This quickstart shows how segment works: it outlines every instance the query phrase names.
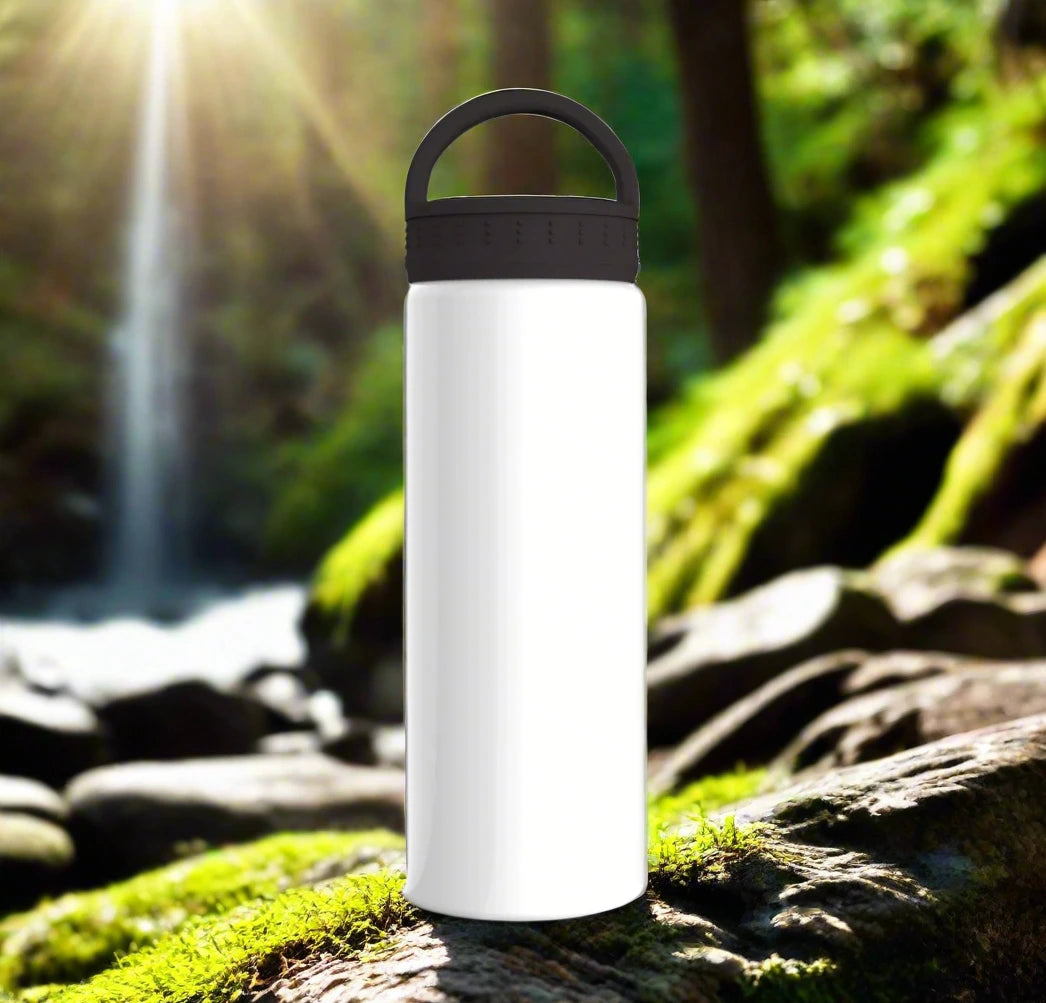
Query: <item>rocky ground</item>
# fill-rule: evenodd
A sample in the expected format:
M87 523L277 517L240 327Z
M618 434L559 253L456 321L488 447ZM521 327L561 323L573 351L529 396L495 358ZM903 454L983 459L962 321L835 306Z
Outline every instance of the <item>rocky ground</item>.
M388 718L389 685L353 679L339 694L321 687L306 652L298 664L262 664L243 646L223 667L127 676L98 668L74 678L68 643L51 660L17 631L8 632L0 699L0 910L27 908L43 895L66 894L0 921L0 998L78 1003L143 1000L341 1003L358 999L774 1000L1041 999L1046 979L1044 880L1040 863L1046 832L1046 593L1021 561L1003 552L963 548L904 553L862 573L826 567L797 572L732 600L661 622L652 634L649 671L651 870L648 896L627 908L589 919L547 924L481 924L418 913L401 900L402 729ZM564 836L564 853L584 852L584 839L599 838L597 818L590 833ZM375 669L377 679L395 675L392 663ZM240 847L196 856L205 846Z

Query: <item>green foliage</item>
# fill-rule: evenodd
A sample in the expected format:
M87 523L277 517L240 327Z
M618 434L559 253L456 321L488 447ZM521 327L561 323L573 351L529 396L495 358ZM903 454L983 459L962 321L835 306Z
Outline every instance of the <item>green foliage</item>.
M264 543L269 559L278 564L304 567L314 563L327 547L402 479L402 330L391 325L376 331L369 341L358 369L354 373L348 402L340 417L313 440L294 444L286 449L280 480L282 485L270 512Z
M385 830L353 833L282 834L247 845L222 849L155 870L97 891L72 893L0 922L0 990L49 983L78 982L113 964L119 957L138 950L198 918L225 913L244 903L274 898L295 885L325 873L350 870L368 851L402 847L402 838Z
M781 0L754 5L756 51L763 108L764 132L779 200L788 213L794 245L803 256L824 254L839 220L847 215L855 197L878 184L916 169L930 150L919 125L945 103L973 102L992 87L993 68L986 11L982 5L936 0L915 4L892 0L869 5L858 0Z

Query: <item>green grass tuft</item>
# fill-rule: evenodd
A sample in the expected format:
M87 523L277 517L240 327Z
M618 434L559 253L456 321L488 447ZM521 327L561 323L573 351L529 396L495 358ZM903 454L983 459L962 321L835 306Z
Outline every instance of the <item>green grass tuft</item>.
M69 894L0 923L0 989L80 981L104 969L120 957L152 943L200 917L224 913L248 901L274 898L293 886L332 873L343 873L359 863L368 851L402 847L402 837L384 830L353 833L282 834L243 846L217 850L143 874L101 890Z

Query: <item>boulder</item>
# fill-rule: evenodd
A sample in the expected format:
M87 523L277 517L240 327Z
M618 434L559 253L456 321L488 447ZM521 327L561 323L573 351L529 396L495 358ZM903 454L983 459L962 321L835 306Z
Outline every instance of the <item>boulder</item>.
M900 552L866 573L833 568L820 568L792 573L730 601L696 609L661 622L651 635L648 674L648 734L652 747L672 745L783 672L813 658L855 648L876 652L899 649L945 653L999 660L1046 658L1046 592L1038 591L1021 560L1004 552L980 548L938 548ZM741 754L749 763L759 758ZM715 768L733 765L726 759Z
M270 724L269 711L263 703L248 696L223 691L205 681L185 681L125 695L99 704L96 710L108 733L113 758L118 761L186 759L196 757L241 755L252 752Z
M963 669L977 663L965 657L941 652L928 652L900 650L884 653L867 655L861 664L843 682L841 695L850 696Z
M374 731L373 744L375 760L379 765L391 766L403 768L405 764L406 744L405 728L401 725L380 725Z
M941 738L1031 714L1046 713L1046 662L988 664L966 661L947 672L856 696L823 713L805 727L781 754L777 770L819 770L871 760Z
M1046 794L1046 717L1039 716L944 740L882 760L839 770L736 807L733 822L683 823L656 850L646 898L620 909L582 919L547 923L481 923L420 912L378 949L352 955L324 952L293 962L257 997L271 1003L476 999L593 1001L660 1000L830 1000L834 1003L922 999L1039 1000L1046 980L1046 871L1041 866L1046 833L1040 805Z
M17 682L0 683L0 774L32 778L59 789L72 777L106 761L107 750L98 719L89 707L72 696L40 694Z
M852 651L823 656L788 670L766 682L705 722L658 762L648 779L648 793L658 796L705 776L734 768L738 763L757 764L767 762L780 752L796 734L798 727L839 701L845 682L867 657L863 652Z
M39 782L22 777L0 776L0 813L12 813L34 817L60 824L64 823L68 815L67 803L55 790Z
M323 741L321 735L315 731L309 730L299 730L295 731L280 731L262 737L257 746L257 752L268 755L300 755L308 753L318 753L323 751Z
M909 620L931 610L954 598L993 599L1003 595L1037 591L1039 587L1023 559L1006 551L979 547L907 548L887 556L871 569L873 586L884 595L899 617Z
M863 576L833 568L819 568L790 574L734 600L696 610L663 624L653 644L660 652L648 666L648 733L651 746L670 745L683 739L693 728L790 668L820 655L850 648L878 650L896 646L899 639L897 623L883 599L867 587Z
M680 745L652 757L648 788L655 797L702 777L735 768L737 764L762 765L777 757L806 725L847 697L982 664L957 655L903 651L872 654L861 651L843 651L816 658L776 676L699 726Z
M194 847L244 841L281 830L352 829L380 826L403 828L403 773L398 770L345 765L321 754L295 755L257 755L189 760L180 762L146 762L104 767L77 778L66 791L71 813L70 824L85 873L93 880L130 874L171 859Z
M403 491L397 491L380 503L325 557L316 575L301 622L302 633L308 646L308 665L329 689L335 690L342 699L347 714L373 720L396 722L403 720L402 674L403 604Z
M283 670L259 672L244 682L241 693L261 706L265 713L265 734L298 730L309 726L312 722L310 703L310 691L299 673Z
M392 766L402 769L405 764L405 728L401 725L380 725L355 719L345 722L342 731L325 736L316 731L287 731L265 736L258 744L258 752L287 755L320 752L343 762Z
M65 830L55 823L34 815L0 808L0 915L27 906L44 895L55 892L74 859L73 844Z

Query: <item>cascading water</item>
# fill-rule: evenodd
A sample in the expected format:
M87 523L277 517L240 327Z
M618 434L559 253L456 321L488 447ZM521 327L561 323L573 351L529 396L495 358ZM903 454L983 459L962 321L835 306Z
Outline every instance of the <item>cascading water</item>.
M152 6L150 53L146 63L134 173L130 228L124 272L124 305L122 317L112 336L114 371L112 394L114 531L109 576L112 589L139 604L150 602L173 578L184 555L185 519L185 451L181 392L183 365L178 335L178 265L169 174L169 94L175 30L172 0L158 0Z

